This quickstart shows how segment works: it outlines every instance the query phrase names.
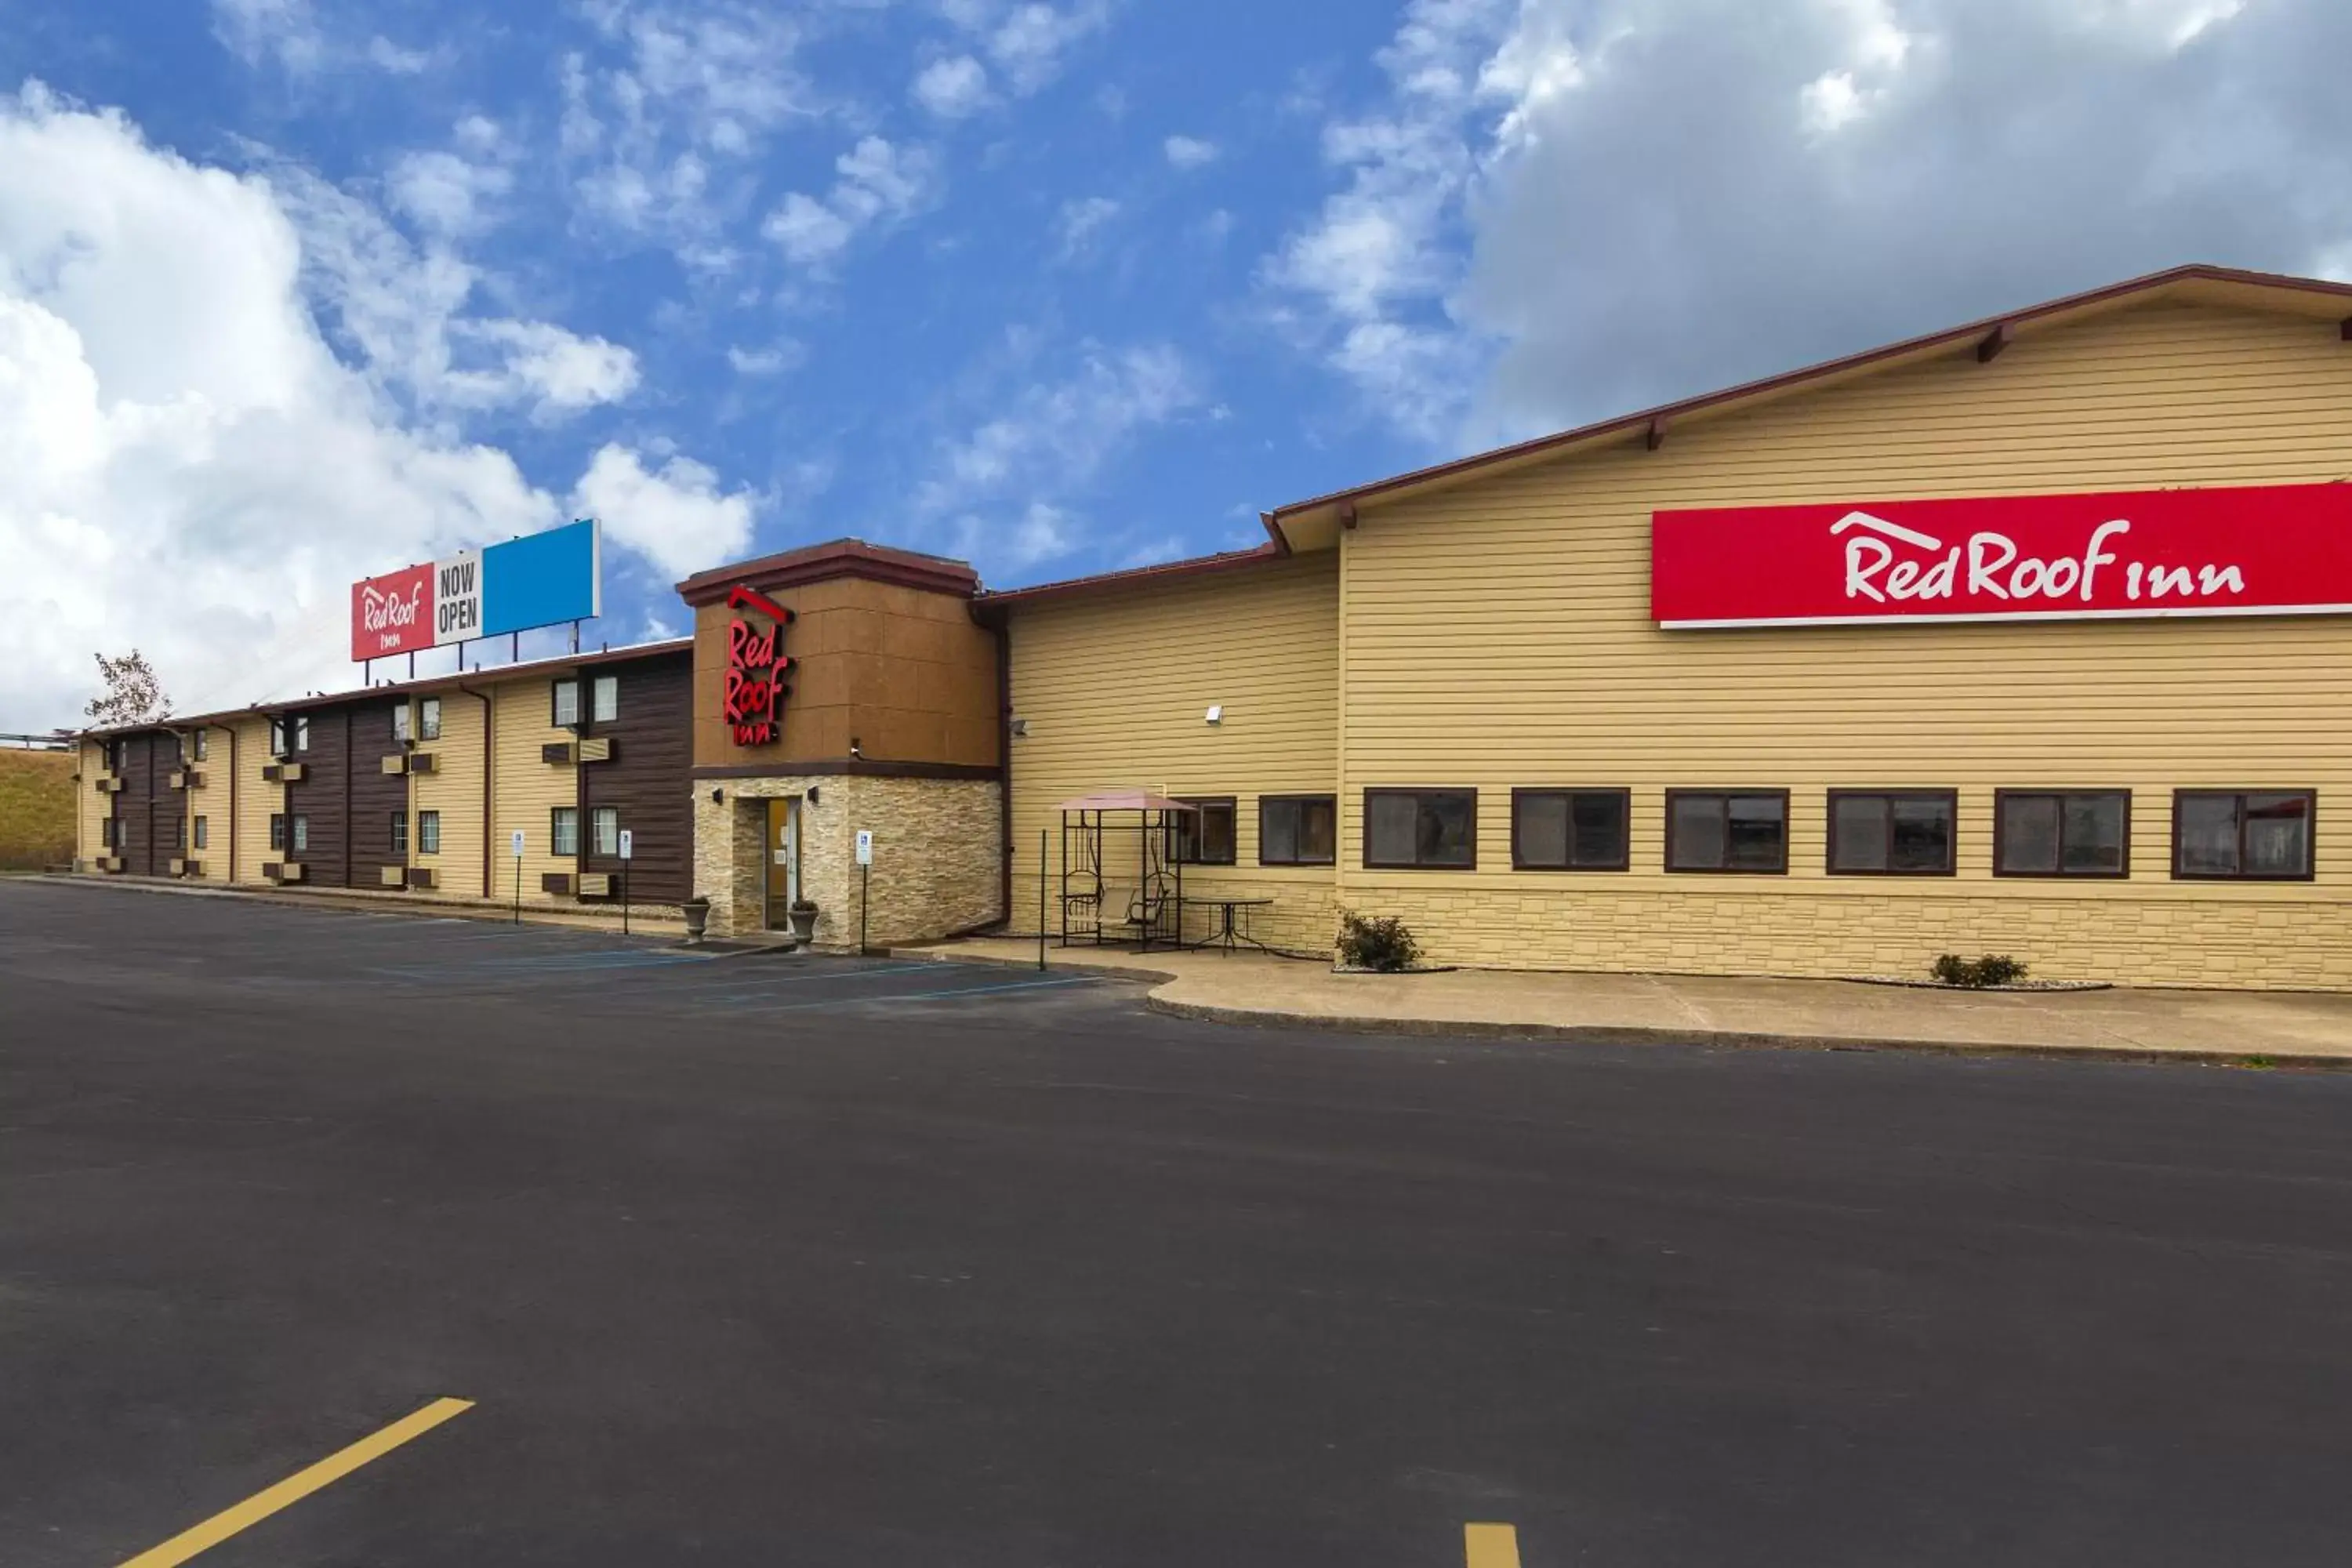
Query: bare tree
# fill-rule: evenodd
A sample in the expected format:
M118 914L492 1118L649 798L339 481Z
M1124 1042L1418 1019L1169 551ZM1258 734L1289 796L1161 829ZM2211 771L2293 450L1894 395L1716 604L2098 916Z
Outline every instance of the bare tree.
M171 705L152 668L139 650L135 649L113 659L102 654L94 655L105 689L87 705L86 711L95 728L114 727L159 721L170 716Z

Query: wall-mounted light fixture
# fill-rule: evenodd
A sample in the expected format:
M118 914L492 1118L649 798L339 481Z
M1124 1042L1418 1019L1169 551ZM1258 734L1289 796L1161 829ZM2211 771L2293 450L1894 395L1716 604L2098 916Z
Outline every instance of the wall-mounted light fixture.
M719 804L724 800L723 788L714 787L710 793L710 799L713 804Z
M1222 704L1209 706L1203 719L1208 725L1216 726L1221 724L1223 717L1223 709Z
M810 805L814 805L818 803L820 795L820 786L812 783L805 794L805 802Z
M1024 718L1016 717L1011 719L1008 723L1009 732L1013 738L1025 738L1029 731L1028 721Z

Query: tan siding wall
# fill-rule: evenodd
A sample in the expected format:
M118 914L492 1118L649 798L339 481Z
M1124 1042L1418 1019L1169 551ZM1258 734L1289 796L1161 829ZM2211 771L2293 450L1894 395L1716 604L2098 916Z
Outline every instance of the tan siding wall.
M241 883L261 883L263 863L280 858L269 849L269 816L282 809L284 787L263 781L262 771L269 763L268 721L257 717L236 721L235 771L236 777L235 815L236 821L235 861L231 868L227 825L230 813L226 805L212 826L223 871ZM229 745L226 736L216 736L213 745L224 797L230 774Z
M543 745L573 740L571 731L551 724L551 676L498 683L494 688L493 784L496 828L493 837L493 895L503 900L514 896L515 860L509 851L511 832L519 827L526 834L526 852L522 868L521 896L524 902L570 903L541 890L541 876L550 873L577 874L577 858L551 855L551 808L577 805L575 766L549 764L541 757ZM445 723L451 710L445 705Z
M1255 922L1265 938L1310 952L1328 952L1333 873L1329 868L1257 868L1257 797L1264 794L1329 793L1334 787L1338 726L1337 559L1328 552L1256 572L1013 609L1011 618L1013 714L1028 721L1028 735L1011 743L1014 867L1011 925L1019 931L1036 931L1039 831L1048 832L1048 929L1057 925L1060 864L1057 803L1104 788L1143 787L1173 795L1238 797L1238 866L1185 868L1187 894L1228 890L1277 899ZM1107 877L1122 900L1133 893L1133 840L1106 836ZM1203 722L1211 704L1225 709L1220 726Z
M104 843L104 824L110 814L110 797L99 792L98 782L105 773L102 746L97 742L85 741L79 743L77 767L80 778L73 785L76 791L76 860L89 863L111 852Z
M1348 903L1405 914L1439 959L1517 965L1821 973L1918 973L1940 948L2011 950L2048 975L2331 987L2351 985L2352 621L2287 618L1660 633L1647 618L1648 514L1658 508L2328 480L2352 473L2352 354L2325 322L2158 304L2022 341L1990 365L1964 354L1739 416L1677 426L1654 454L1638 443L1366 510L1346 539L1347 731L1340 883ZM2171 790L2197 786L2318 788L2317 881L2307 885L2176 883L2168 879ZM2134 790L2133 879L2122 883L2059 885L1990 878L1992 789L2032 784ZM1960 790L1959 876L1952 879L1830 879L1823 870L1826 787L1946 786ZM1664 876L1661 792L1673 786L1754 785L1792 789L1791 871L1786 878ZM1629 785L1635 790L1632 873L1564 876L1509 870L1509 789L1541 784ZM1381 784L1478 786L1481 868L1472 875L1361 870L1360 790Z
M189 731L189 765L204 782L185 793L186 825L183 857L201 864L203 880L228 881L227 847L229 822L229 731L218 726L207 726L204 731L207 753L203 761L194 760L194 731ZM208 843L203 849L195 847L194 822L199 816L205 819Z
M415 752L435 755L436 773L414 777L411 786L411 867L431 867L438 872L438 893L448 896L483 897L484 779L487 759L484 744L485 710L481 700L460 690L439 692L442 717L439 740L417 742ZM440 850L436 856L420 854L417 823L427 808L440 813ZM546 722L544 687L541 689L539 709L529 716L533 724ZM534 746L526 764L530 769L544 769ZM533 837L544 839L543 821Z

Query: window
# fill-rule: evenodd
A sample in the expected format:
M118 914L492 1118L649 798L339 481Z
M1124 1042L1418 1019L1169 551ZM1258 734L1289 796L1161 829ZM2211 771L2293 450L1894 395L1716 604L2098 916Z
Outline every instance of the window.
M2174 875L2178 878L2262 879L2307 879L2313 876L2311 826L2315 798L2309 790L2252 793L2183 791L2176 793L2174 816Z
M1186 803L1197 808L1193 812L1172 814L1168 826L1170 859L1183 864L1234 865L1236 861L1237 810L1234 797L1188 799Z
M405 744L413 741L412 725L412 710L407 702L404 701L394 705L391 710L392 736L395 743Z
M578 812L576 807L557 807L551 809L551 834L553 855L561 857L577 856L578 852Z
M1787 791L1717 792L1669 790L1666 795L1666 867L1667 870L1783 874L1787 868Z
M1261 865L1332 865L1336 858L1336 798L1328 796L1261 796L1259 802L1259 834L1258 860Z
M408 853L409 824L407 814L404 811L395 811L389 815L389 852L394 856L404 858Z
M441 738L441 700L436 697L427 697L421 700L419 705L419 735L421 740L428 742L436 741Z
M299 854L308 850L308 824L306 816L298 814L291 818L292 851Z
M194 761L202 762L208 759L208 742L209 731L205 729L199 729L192 733L192 754Z
M597 722L612 721L617 719L617 676L604 676L593 679L592 717Z
M440 813L436 808L419 811L417 827L418 853L424 855L438 854L440 847Z
M1475 868L1476 859L1476 793L1473 790L1438 789L1370 789L1365 792L1364 865L1368 868Z
M273 756L285 756L289 752L286 721L273 718L269 721L268 732L270 752Z
M1830 791L1828 797L1829 827L1828 872L1837 874L1949 875L1955 871L1956 794L1950 791L1877 792Z
M2122 791L1997 791L1994 874L1998 876L2124 877L2128 874L2129 794Z
M1519 869L1623 870L1629 868L1630 792L1622 789L1562 790L1525 789L1513 791L1513 865Z
M284 815L273 813L269 820L269 847L274 851L283 851L286 847L287 820Z
M592 826L594 854L609 857L617 856L619 847L619 826L617 807L594 807L592 816Z
M295 750L299 752L308 752L310 748L310 723L309 716L299 716L293 721Z
M551 686L551 723L557 727L572 727L580 722L579 700L579 682L575 678L554 680Z
M198 850L205 850L208 847L208 818L205 816L199 815L194 817L194 847Z

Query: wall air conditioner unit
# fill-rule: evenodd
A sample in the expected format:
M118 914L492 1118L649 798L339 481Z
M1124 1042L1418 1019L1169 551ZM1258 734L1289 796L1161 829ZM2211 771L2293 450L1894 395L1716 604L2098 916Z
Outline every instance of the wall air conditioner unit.
M544 893L558 896L566 896L572 894L573 879L570 873L544 873L541 879L541 890Z
M571 765L574 760L575 749L572 742L548 742L541 747L542 762L551 765Z
M577 760L583 763L610 762L614 754L614 742L609 737L583 738L577 744Z
M183 768L174 770L169 773L167 783L172 790L184 790L202 785L202 775L194 769Z
M408 771L414 774L431 774L438 772L436 752L417 752L410 755L407 760Z
M307 777L307 764L299 762L287 762L278 765L279 781L288 784L303 782Z
M409 757L404 753L385 754L380 758L380 773L384 775L401 775L409 772Z
M273 763L263 766L261 773L263 782L269 784L282 783L283 767L281 763Z
M186 875L187 863L184 858L174 858L168 861L169 875L179 877Z
M432 890L438 887L437 870L432 868L411 868L407 872L407 885L415 889Z
M387 888L404 888L408 884L404 867L384 866L380 868L380 878L381 885Z
M124 786L123 778L110 775L101 777L97 780L96 786L98 793L108 795L121 794Z
M100 858L96 863L101 871L111 873L121 873L124 868L124 861L120 856L107 856Z
M583 873L577 877L577 897L582 900L610 900L614 895L615 877L608 873Z
M200 879L205 875L204 862L196 859L184 859L179 863L182 868L181 874L187 877Z
M271 881L283 884L297 883L305 880L306 868L301 862L289 862L266 863L263 868L264 876Z

